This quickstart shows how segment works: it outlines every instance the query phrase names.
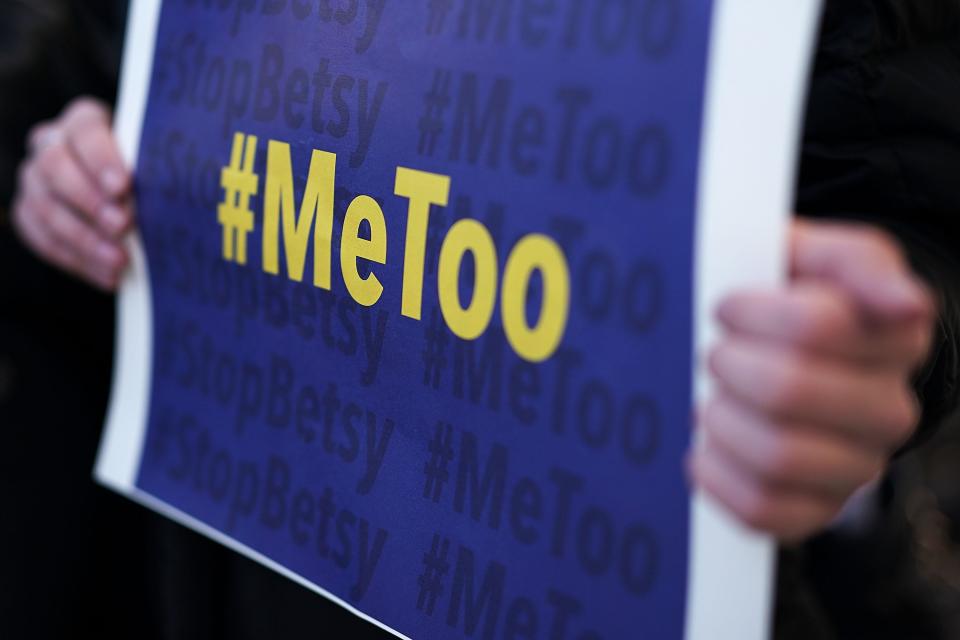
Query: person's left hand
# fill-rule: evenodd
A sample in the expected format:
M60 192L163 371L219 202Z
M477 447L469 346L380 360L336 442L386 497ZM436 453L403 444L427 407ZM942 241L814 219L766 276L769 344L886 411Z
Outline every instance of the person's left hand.
M717 312L726 334L710 355L709 365L717 383L714 397L700 412L699 426L704 432L689 461L694 480L749 526L788 541L806 537L829 525L854 492L882 474L892 454L913 434L919 420L919 407L911 387L911 377L930 349L935 306L926 287L913 275L897 243L889 235L866 225L797 222L791 232L791 276L788 285L771 291L744 291L728 296Z

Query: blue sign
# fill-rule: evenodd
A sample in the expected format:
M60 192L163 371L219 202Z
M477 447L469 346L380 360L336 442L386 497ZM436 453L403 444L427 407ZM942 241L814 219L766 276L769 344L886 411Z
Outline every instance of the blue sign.
M712 0L428 0L401 3L382 0L180 0L162 2L137 162L138 217L149 270L152 353L146 433L132 489L221 535L401 635L420 638L678 638L683 635L687 597L690 495L682 465L691 431L696 200Z

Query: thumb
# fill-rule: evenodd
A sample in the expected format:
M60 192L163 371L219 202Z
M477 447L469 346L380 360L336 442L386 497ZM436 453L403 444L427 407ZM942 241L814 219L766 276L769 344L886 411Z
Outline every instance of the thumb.
M934 303L929 289L912 272L898 243L889 235L877 228L866 225L796 221L791 228L790 247L790 270L792 279L810 279L829 283L845 292L868 318L876 322L901 322L931 318L934 312Z

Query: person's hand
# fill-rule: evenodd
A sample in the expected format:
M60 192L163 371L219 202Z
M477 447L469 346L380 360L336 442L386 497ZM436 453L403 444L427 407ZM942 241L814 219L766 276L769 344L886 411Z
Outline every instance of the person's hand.
M111 129L110 113L106 105L91 99L82 98L74 101L54 120L40 124L31 131L28 138L29 155L20 167L18 187L13 206L13 223L23 241L44 259L105 290L115 290L128 260L121 238L132 226L131 177L123 162Z
M853 493L883 473L892 453L912 435L919 420L919 406L911 388L911 375L928 355L936 309L928 289L913 275L897 243L880 230L864 225L797 222L791 230L791 273L788 285L774 290L737 292L724 300L716 313L726 334L708 357L717 390L698 418L703 434L691 457L692 479L748 526L772 534L787 542L802 539L829 525Z

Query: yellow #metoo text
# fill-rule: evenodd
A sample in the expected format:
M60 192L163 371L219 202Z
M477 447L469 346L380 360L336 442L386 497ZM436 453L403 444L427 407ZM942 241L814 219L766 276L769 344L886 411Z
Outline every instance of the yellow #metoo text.
M503 329L510 344L519 356L534 363L551 358L561 342L569 315L570 279L566 258L557 242L542 234L528 234L517 242L508 255L501 280L496 246L488 229L476 219L460 219L450 228L441 245L437 272L440 310L449 329L461 339L474 340L483 334L491 322L499 289ZM269 274L279 275L281 246L290 280L302 282L309 240L313 242L313 286L327 290L331 288L336 154L314 149L298 213L295 201L290 146L284 142L268 141L262 222L262 269ZM401 314L418 321L421 317L426 239L431 205L447 206L451 180L448 176L397 167L394 194L408 200L402 279ZM387 258L387 232L383 210L373 198L361 194L349 204L344 218L340 244L340 274L349 293L359 305L373 306L382 298L383 286L372 268L366 277L360 275L358 260L384 265ZM223 232L223 259L243 265L247 264L247 236L255 229L255 219L249 199L258 194L259 178L254 168L257 136L235 133L229 165L221 171L221 184L226 196L218 208L218 220ZM530 326L525 307L532 275L538 270L543 278L543 292L539 318ZM473 293L467 307L462 304L458 286L463 258L469 251L475 264ZM363 222L369 226L369 239L360 236Z

